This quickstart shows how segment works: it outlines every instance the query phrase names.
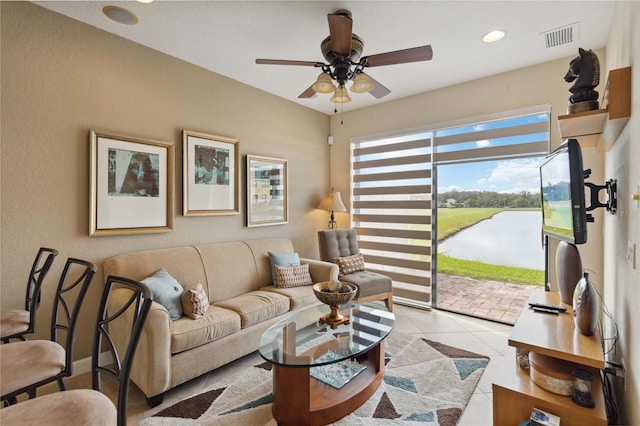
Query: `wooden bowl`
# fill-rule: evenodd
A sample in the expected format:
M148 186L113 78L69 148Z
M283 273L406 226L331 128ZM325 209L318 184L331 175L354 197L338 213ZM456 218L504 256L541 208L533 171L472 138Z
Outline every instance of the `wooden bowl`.
M313 289L315 295L319 301L330 306L339 306L350 302L356 294L357 288L355 285L348 283L343 283L327 281L314 284Z

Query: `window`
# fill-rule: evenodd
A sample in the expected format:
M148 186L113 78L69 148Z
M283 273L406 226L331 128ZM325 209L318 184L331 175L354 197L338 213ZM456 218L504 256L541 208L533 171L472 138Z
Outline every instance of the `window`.
M351 144L351 176L352 224L358 235L360 248L365 255L367 269L385 274L392 278L394 286L394 297L420 303L431 303L432 267L437 236L434 227L437 222L436 168L440 165L460 165L484 161L521 161L546 154L549 150L549 127L550 105L538 107L444 125L406 135L362 140ZM456 203L453 199L444 202Z

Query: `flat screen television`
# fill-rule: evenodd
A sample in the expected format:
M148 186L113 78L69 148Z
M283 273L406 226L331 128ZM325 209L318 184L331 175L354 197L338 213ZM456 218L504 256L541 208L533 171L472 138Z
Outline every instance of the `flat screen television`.
M574 244L582 244L587 242L587 218L585 202L585 189L583 165L580 145L576 139L568 139L544 159L540 167L541 196L544 234Z

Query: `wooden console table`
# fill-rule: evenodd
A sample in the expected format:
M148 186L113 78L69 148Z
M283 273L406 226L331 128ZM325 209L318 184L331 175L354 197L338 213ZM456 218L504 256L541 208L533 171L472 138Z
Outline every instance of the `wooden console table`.
M560 302L559 294L535 290L528 301L568 307L566 312L557 315L535 312L527 306L523 310L514 327L508 342L513 348L509 348L506 358L506 362L492 385L493 391L493 425L518 425L529 418L533 407L560 416L562 426L575 425L607 425L606 407L598 369L604 369L604 356L601 346L599 332L592 336L585 336L575 329L572 306ZM523 349L579 364L591 371L594 377L592 384L592 394L596 405L595 408L585 408L574 403L570 396L562 396L545 390L531 381L528 371L520 368L516 361L516 348Z

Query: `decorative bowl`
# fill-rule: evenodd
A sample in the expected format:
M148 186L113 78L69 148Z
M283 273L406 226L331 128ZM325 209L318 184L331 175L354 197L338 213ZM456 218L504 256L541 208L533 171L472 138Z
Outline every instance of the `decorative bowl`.
M315 295L319 301L330 306L339 306L350 302L356 294L357 288L355 285L348 283L342 283L334 281L327 281L314 284L313 289Z

